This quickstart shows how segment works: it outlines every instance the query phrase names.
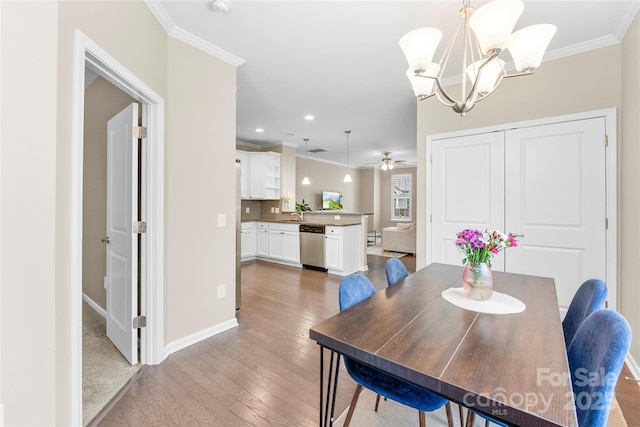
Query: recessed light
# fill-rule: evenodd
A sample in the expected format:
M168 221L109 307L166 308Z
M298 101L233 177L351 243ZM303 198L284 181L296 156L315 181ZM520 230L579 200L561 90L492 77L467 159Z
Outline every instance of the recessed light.
M263 133L264 131L265 130L261 128L257 128L254 130L258 133Z
M314 116L310 114L309 114L305 116L305 119L308 120L313 120L314 118Z

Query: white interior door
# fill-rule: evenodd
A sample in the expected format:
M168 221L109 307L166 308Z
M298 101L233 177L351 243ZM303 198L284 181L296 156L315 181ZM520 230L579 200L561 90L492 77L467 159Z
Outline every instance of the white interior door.
M107 156L107 234L109 242L107 246L107 276L105 281L107 288L107 336L132 365L138 363L137 350L137 329L133 329L133 318L137 313L137 294L138 290L137 275L138 239L132 226L138 217L138 189L137 185L138 175L138 140L134 136L134 128L138 121L138 105L134 103L125 108L108 122Z
M506 271L554 278L561 310L565 312L580 284L586 279L595 278L606 280L606 205L605 188L606 184L605 165L605 118L589 119L506 131L505 159L506 181L506 231L524 234L519 248L506 251Z
M434 140L432 144L432 172L431 176L432 218L431 237L432 261L456 265L460 265L464 257L455 246L456 233L466 228L489 229L501 229L504 225L504 132L489 133L448 139ZM504 268L503 258L502 254L492 260L493 269L500 270Z

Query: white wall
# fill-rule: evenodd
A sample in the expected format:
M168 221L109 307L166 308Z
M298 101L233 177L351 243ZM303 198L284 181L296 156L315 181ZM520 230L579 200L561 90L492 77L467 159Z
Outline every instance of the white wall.
M166 261L165 342L168 346L175 341L235 318L235 101L236 69L216 59L173 39L169 39L168 61L167 140L165 156L166 167L165 210L166 231L165 248ZM217 285L226 285L226 299L217 299ZM226 227L217 227L218 213L226 216Z
M215 285L222 283L233 286L235 278L235 187L219 177L234 175L236 68L174 40L170 40L142 1L66 1L62 2L0 2L0 47L2 92L0 96L0 256L1 333L0 402L4 402L6 425L71 425L74 399L72 392L72 343L78 339L72 326L72 313L81 307L71 307L72 257L72 207L74 150L72 146L74 126L73 115L74 30L79 29L165 100L165 245L165 345L235 319L234 289L228 288L226 299L215 299ZM227 227L214 227L218 213L227 215Z
M0 125L0 251L2 255L0 269L1 315L1 400L4 404L6 425L54 425L56 421L56 309L55 305L57 261L62 261L55 252L56 226L56 157L57 25L58 4L51 2L0 2L1 77Z
M637 15L622 44L622 104L621 117L622 139L618 161L619 171L619 188L618 192L620 229L618 244L620 282L619 303L620 310L630 323L635 337L632 341L631 352L636 362L640 364L640 312L638 308L640 301L640 285L637 280L640 275L640 249L637 243L640 239L640 167L640 119L640 30L640 19Z
M348 170L351 175L353 182L344 184L343 179L347 170L346 165L339 165L331 163L298 157L296 164L296 202L299 203L303 199L308 203L312 210L320 209L322 207L321 202L321 195L323 190L330 191L338 191L342 196L342 203L345 211L354 212L360 212L360 192L361 180L357 169L350 167ZM308 185L302 185L301 183L305 173L309 178L311 183Z

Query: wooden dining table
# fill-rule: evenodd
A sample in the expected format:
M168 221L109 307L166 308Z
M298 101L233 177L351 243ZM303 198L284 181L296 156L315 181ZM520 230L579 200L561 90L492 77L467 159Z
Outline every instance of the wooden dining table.
M401 379L424 387L454 402L507 424L519 426L577 426L568 362L554 280L530 275L494 272L494 291L514 297L526 305L524 312L508 314L492 314L466 310L444 299L440 293L451 287L461 287L462 267L433 263L356 305L310 328L308 335L320 345L320 426L332 425L337 383L340 370L340 355L354 359Z

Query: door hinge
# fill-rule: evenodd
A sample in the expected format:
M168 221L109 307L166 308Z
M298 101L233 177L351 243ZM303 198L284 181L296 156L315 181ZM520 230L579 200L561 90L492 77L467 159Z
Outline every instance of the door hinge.
M147 130L145 127L141 126L137 126L135 127L134 128L134 137L138 139L143 139L147 137Z
M605 218L605 230L608 230L608 218Z
M133 318L133 329L137 329L146 327L146 316L142 316L142 315Z
M147 232L147 223L144 221L139 221L134 223L134 233L141 234L143 234Z
M604 140L604 146L607 147L608 147L608 135L605 135Z
M429 159L429 163L432 163L432 155L430 155Z
M429 222L432 223L432 215L429 215Z

